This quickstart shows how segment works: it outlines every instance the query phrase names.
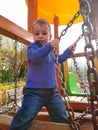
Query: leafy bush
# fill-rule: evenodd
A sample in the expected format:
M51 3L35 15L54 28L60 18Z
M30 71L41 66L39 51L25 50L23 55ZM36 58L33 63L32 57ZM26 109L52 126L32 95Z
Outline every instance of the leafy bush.
M13 83L7 83L3 84L5 83L1 84L0 82L0 93L2 91L11 90L9 89L14 89L15 88L15 84ZM17 83L17 88L19 88L25 86L25 82L23 81Z

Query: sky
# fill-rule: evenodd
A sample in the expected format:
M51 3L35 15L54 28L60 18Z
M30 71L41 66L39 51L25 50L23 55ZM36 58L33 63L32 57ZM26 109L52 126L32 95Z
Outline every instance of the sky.
M28 11L27 6L25 2L25 0L0 0L0 15L1 15L12 21L16 24L27 30L27 17ZM69 28L66 34L61 38L60 43L60 53L62 53L66 48L67 47L74 43L81 34L82 32L81 27L82 23L77 23L79 24L75 24L70 27L72 28ZM85 44L83 40L84 39L80 40L75 51L78 52L83 52L84 50L84 46ZM59 29L59 37L60 35L62 31L62 30L66 28L66 25L62 26L60 26ZM53 32L53 25L51 26L52 30L52 34Z
M0 15L1 15L7 18L23 28L27 30L27 6L25 2L25 0L0 0Z

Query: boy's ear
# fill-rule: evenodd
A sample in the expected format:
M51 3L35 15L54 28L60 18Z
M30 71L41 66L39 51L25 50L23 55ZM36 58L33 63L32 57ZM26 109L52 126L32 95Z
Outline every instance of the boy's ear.
M50 36L49 40L53 39L52 38L52 34L50 34Z

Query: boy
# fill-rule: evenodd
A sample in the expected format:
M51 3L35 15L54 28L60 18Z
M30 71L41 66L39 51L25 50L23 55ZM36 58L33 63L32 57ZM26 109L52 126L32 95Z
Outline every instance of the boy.
M11 130L26 130L27 128L30 124L37 114L42 108L44 105L47 109L47 111L48 111L52 121L60 123L64 123L68 124L68 118L67 116L65 107L61 97L56 87L57 85L55 67L55 58L54 49L57 49L58 51L59 45L59 39L54 39L51 41L50 41L52 36L51 34L51 30L50 25L47 20L43 19L37 19L33 25L33 32L34 42L30 44L29 44L27 52L27 54L29 62L29 68L27 73L27 77L24 96L21 108L19 109L17 113L14 117L11 124L10 129ZM63 54L59 55L58 54L58 59L59 63L63 63L69 57L74 53L72 53L75 49L75 45L72 45L64 51Z

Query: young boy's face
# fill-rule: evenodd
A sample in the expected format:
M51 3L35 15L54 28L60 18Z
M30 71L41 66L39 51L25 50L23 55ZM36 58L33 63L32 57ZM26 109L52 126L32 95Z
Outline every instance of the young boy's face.
M43 45L49 42L51 38L51 35L48 25L41 25L35 24L33 28L33 35L34 41L38 41Z

